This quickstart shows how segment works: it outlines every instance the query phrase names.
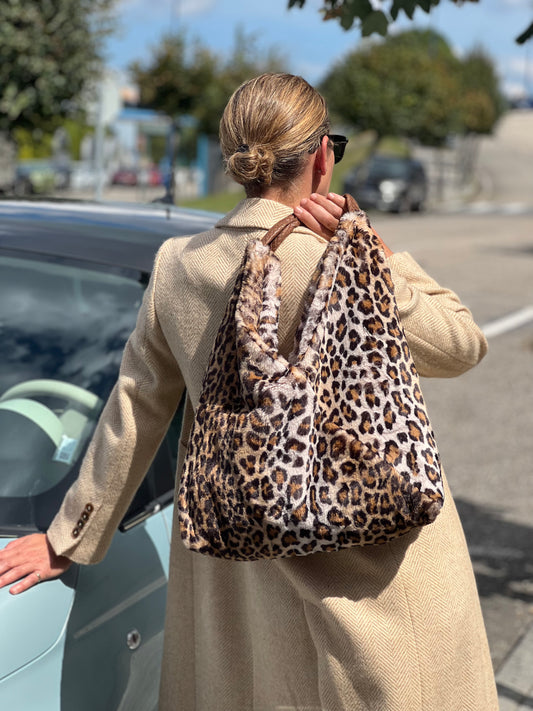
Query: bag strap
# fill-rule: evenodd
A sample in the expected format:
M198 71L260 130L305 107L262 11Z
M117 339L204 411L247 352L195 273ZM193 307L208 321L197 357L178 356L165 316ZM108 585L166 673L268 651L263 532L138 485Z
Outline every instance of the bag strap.
M283 218L270 228L262 240L262 243L266 246L271 246L272 251L276 251L286 237L294 231L298 226L304 224L293 214L291 214L284 218Z
M342 196L345 198L345 205L344 212L349 212L360 211L360 208L357 202L353 196L347 193Z
M297 227L304 224L293 214L283 218L270 228L261 241L265 246L269 246L274 253L287 236L293 232ZM357 211L360 209L355 199L350 194L344 194L345 204L343 210L343 214L347 212Z

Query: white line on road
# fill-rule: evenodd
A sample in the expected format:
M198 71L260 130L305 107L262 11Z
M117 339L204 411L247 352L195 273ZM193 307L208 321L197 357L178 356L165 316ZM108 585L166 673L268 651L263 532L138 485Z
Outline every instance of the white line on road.
M491 338L519 328L533 321L533 306L528 306L506 316L486 324L482 329L486 338Z

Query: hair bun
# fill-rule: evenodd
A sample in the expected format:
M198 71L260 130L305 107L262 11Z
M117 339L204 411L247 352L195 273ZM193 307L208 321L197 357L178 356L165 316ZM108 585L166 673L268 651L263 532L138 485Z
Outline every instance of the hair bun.
M271 185L275 161L274 153L268 148L264 146L249 146L241 143L227 161L227 167L236 181L240 184L245 185L252 182L267 185Z
M220 122L220 144L226 167L226 171L237 183L244 185L247 197L262 196L265 188L274 186L285 191L300 177L310 154L316 151L323 136L329 133L329 121L326 104L322 96L301 77L283 73L266 73L244 83L236 89L228 101Z

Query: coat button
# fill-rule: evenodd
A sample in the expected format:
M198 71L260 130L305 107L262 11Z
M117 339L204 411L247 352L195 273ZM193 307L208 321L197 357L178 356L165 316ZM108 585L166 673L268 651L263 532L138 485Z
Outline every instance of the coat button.
M78 528L77 527L73 529L72 534L73 537L78 537L80 532Z
M77 528L79 529L83 528L84 524L84 522L81 518L77 523Z
M85 511L89 514L93 512L94 508L92 504L90 503L88 503L85 508Z
M89 517L89 512L88 514L85 510L81 515L81 519L84 523L85 522L87 521Z

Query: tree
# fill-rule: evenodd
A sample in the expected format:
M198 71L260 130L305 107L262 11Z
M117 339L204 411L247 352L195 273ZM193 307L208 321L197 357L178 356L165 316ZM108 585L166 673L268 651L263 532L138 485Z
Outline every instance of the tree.
M412 30L388 38L384 41L359 48L334 65L319 88L325 96L332 113L358 130L372 130L376 132L376 140L386 135L396 135L418 140L423 144L437 146L442 145L450 134L461 130L461 112L459 103L461 84L460 62L453 54L443 37L435 32Z
M499 83L492 60L486 55L482 49L476 49L469 53L461 62L461 98L460 102L461 114L461 120L463 132L468 133L484 134L491 133L496 122L503 112L505 107L505 103L499 88Z
M363 36L368 36L375 33L386 36L389 25L396 20L402 11L412 20L416 9L420 8L427 13L439 4L441 0L381 0L379 9L369 0L322 0L323 5L320 9L325 20L333 19L338 21L345 30L349 30L355 23L359 25ZM516 39L517 43L522 44L533 36L533 23ZM304 7L306 0L288 0L288 7ZM461 4L466 0L451 0L457 4ZM476 2L479 0L467 0L471 2Z
M130 65L130 72L139 89L140 105L156 109L170 116L193 115L199 110L205 90L214 83L217 70L216 57L209 51L196 42L189 46L185 34L181 33L165 36L154 50L151 58L147 63L135 62Z
M96 76L101 63L103 38L112 30L111 8L114 0L3 0L0 4L0 130L12 134L16 128L31 130L52 130L69 114L82 93L88 81Z
M270 50L264 57L257 49L254 38L238 30L233 50L228 59L216 54L195 40L190 42L184 32L166 36L155 49L150 60L146 63L134 62L130 68L132 78L139 87L141 104L175 117L189 116L194 120L198 131L210 135L217 135L221 115L229 97L238 85L247 79L266 71L281 71L285 63L281 56Z

